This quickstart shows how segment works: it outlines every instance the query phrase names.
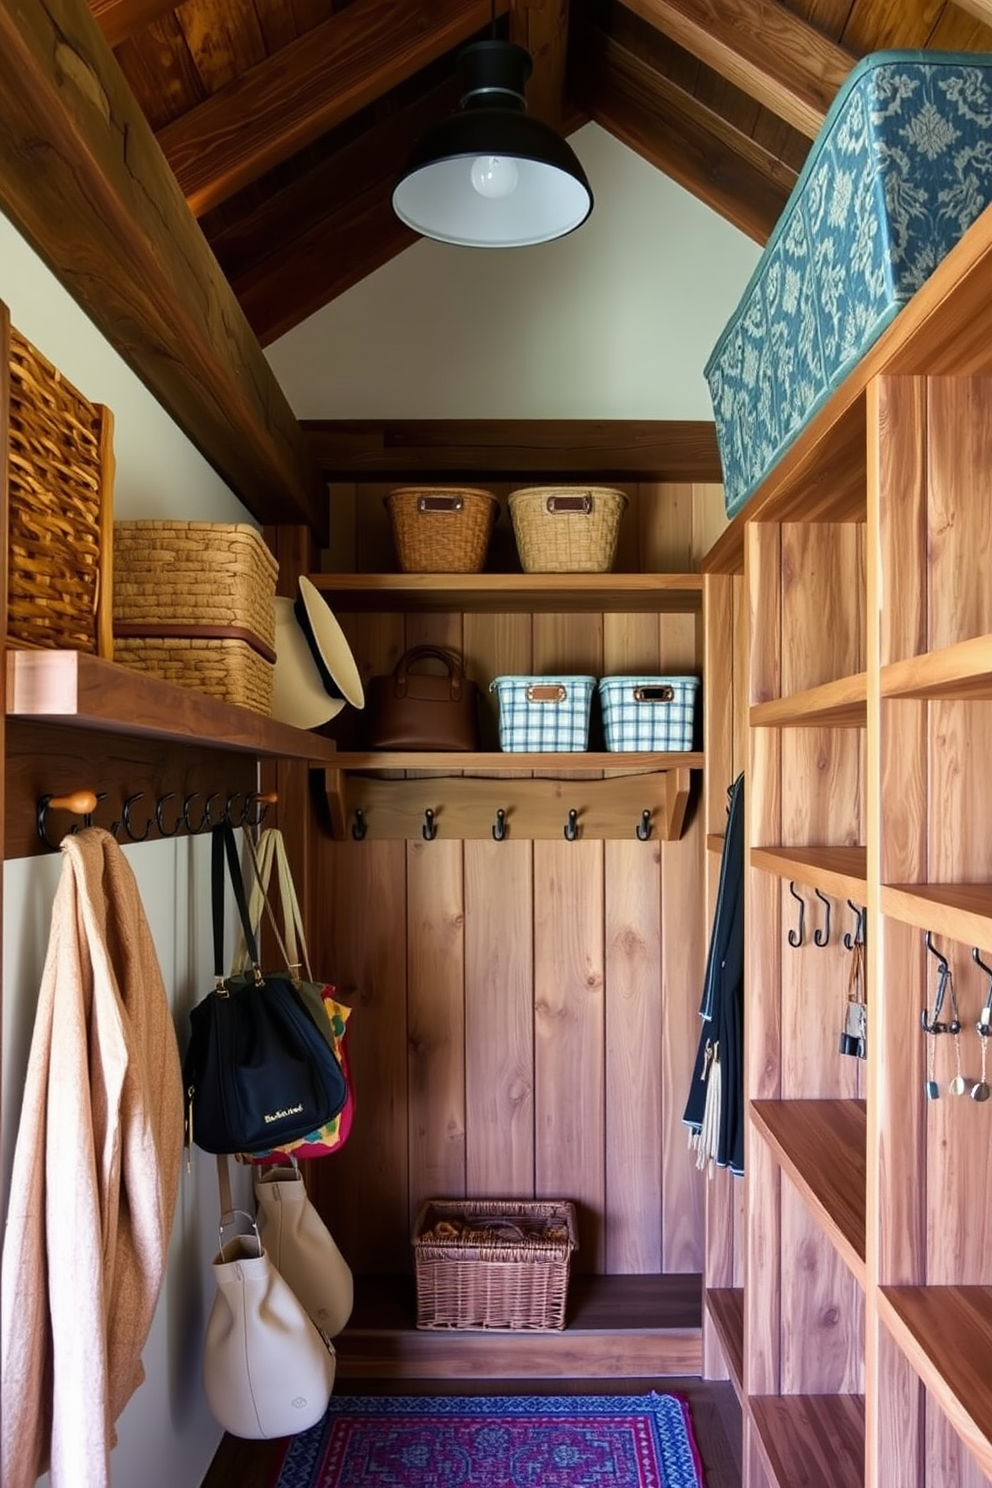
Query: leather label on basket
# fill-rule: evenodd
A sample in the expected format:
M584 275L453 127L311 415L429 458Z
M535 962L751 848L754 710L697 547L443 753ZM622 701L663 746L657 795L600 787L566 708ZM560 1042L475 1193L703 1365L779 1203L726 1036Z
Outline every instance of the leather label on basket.
M567 696L565 687L560 684L530 684L526 689L526 701L536 703L560 703L565 701Z
M245 643L266 661L273 665L276 660L276 652L263 639L247 628L239 626L220 626L174 623L127 622L114 621L113 631L115 638L158 639L239 640Z
M463 508L463 499L459 496L421 496L418 500L418 510L423 513L446 512L461 512Z
M658 702L667 703L674 701L674 689L669 685L645 685L636 687L633 691L634 700L639 703L645 702L652 703Z
M581 495L559 496L552 495L547 497L546 508L550 514L579 513L587 515L591 514L593 509L593 499L590 493Z

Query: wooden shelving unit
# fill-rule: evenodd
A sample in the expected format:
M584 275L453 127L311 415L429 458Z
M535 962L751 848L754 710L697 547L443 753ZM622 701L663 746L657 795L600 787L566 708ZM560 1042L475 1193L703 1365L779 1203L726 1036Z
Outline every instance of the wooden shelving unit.
M742 1287L708 1288L704 1298L705 1306L714 1324L725 1358L730 1378L739 1399L743 1396L744 1309L744 1296Z
M702 602L702 578L701 574L610 573L493 574L400 574L346 573L310 575L313 584L328 596L334 608L343 612L424 611L501 613L584 613L588 612L667 613L699 612Z
M744 1488L812 1484L835 1488L982 1488L992 1477L992 1187L989 1164L992 1106L966 1097L981 1060L975 1026L989 983L971 957L992 945L992 846L983 811L992 789L992 597L985 570L992 505L992 208L976 223L787 451L704 563L706 585L743 578L750 645L735 675L746 680L740 711L748 726L745 1089L748 1097L741 1360L745 1425ZM850 963L843 945L790 941L783 883L866 907L868 1034L864 1061L838 1053ZM927 930L951 969L960 1011L964 1098L951 1094L952 1042L936 1043L937 1100L925 1097L929 1049L919 1010L932 1007L938 962L923 946ZM719 1302L712 1309L726 1362L737 1356L734 1326Z

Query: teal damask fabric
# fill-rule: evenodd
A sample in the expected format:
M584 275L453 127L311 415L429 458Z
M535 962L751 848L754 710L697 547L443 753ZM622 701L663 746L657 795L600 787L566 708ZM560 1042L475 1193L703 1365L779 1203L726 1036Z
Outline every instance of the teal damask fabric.
M992 199L992 55L907 51L872 53L853 69L830 109L790 198L736 311L706 365L722 462L728 515L738 512L790 442Z

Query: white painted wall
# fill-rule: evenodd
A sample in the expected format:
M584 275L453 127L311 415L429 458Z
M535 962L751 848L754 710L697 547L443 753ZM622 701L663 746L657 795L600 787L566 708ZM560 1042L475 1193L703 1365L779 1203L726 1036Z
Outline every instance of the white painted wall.
M584 227L560 241L522 249L483 251L422 240L273 344L266 354L296 414L302 418L505 418L712 419L712 409L702 369L750 278L760 253L756 245L593 123L569 138L593 185L595 209Z
M108 404L115 413L115 513L123 518L172 517L224 521L254 520L4 217L0 216L0 298L8 305L13 323L91 400ZM217 1249L217 1190L213 1159L196 1151L192 1176L183 1168L167 1276L143 1359L147 1377L118 1422L119 1443L111 1456L114 1488L194 1488L201 1482L222 1434L209 1412L200 1383L201 1342L214 1288L210 1262ZM2 1143L0 1147L0 1205L4 1214L37 996L61 856L54 854L4 864ZM125 848L138 880L178 1030L185 1039L189 1007L212 986L209 846L206 840L185 838ZM233 1174L243 1187L246 1175Z

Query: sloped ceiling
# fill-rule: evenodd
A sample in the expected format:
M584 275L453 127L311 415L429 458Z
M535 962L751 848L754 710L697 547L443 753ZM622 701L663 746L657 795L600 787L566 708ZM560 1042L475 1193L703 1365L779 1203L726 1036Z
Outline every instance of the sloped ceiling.
M760 244L768 238L838 86L860 56L884 48L992 50L992 0L623 0L238 0L189 0L175 8L165 0L90 0L91 9L252 327L264 346L411 244L415 236L391 214L390 188L412 141L457 107L455 60L463 45L495 29L528 48L536 64L528 92L529 111L567 132L591 118Z

